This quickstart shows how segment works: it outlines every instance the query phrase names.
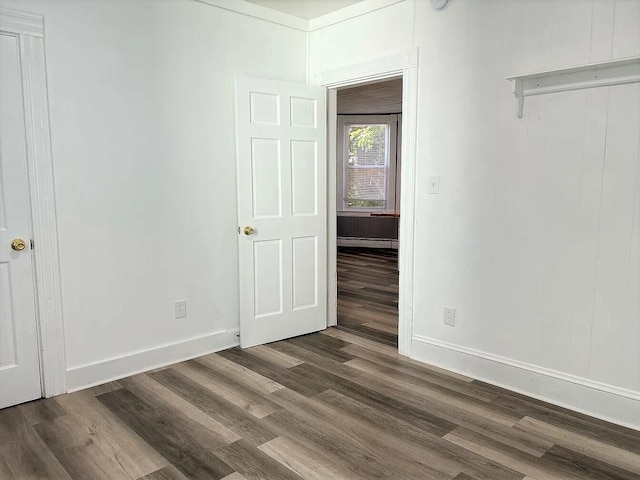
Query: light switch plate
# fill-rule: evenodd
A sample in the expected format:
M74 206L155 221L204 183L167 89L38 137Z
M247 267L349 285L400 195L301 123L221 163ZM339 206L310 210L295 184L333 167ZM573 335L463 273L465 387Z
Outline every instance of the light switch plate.
M440 180L440 176L438 175L429 175L428 179L427 188L427 193L430 194L439 194Z

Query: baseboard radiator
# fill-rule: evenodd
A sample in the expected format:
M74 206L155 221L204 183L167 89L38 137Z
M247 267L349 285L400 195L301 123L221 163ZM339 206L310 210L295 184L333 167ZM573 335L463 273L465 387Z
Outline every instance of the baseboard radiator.
M337 247L355 247L368 248L391 249L398 249L399 243L398 239L371 238L343 237L337 237Z

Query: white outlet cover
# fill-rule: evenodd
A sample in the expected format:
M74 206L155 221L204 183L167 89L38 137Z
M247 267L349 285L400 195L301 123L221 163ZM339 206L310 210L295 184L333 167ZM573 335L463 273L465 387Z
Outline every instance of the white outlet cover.
M444 307L444 324L447 325L451 326L455 326L456 309L448 307Z
M186 304L186 300L179 300L175 302L175 319L184 318L187 316Z

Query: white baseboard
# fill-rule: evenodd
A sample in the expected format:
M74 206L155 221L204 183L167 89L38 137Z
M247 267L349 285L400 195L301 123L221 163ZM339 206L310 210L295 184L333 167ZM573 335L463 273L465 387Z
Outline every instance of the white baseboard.
M337 237L337 246L348 247L376 248L393 249L398 249L399 241L394 239L380 239L341 237Z
M412 339L411 358L455 372L563 407L640 431L640 392L630 390L518 361L422 336L414 335Z
M147 371L219 351L239 345L238 329L210 333L171 344L152 348L126 355L67 369L66 374L67 391L72 392Z

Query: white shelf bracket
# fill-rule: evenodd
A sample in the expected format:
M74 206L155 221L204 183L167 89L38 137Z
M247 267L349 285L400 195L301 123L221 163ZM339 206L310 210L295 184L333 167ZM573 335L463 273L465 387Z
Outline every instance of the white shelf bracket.
M530 96L588 88L617 85L640 82L640 57L628 58L566 68L510 77L506 79L514 82L513 92L517 102L517 117L522 118L525 97Z
M517 102L516 109L516 113L518 118L522 118L523 116L524 101L523 88L523 83L521 79L515 79L513 87L513 93L516 98Z

